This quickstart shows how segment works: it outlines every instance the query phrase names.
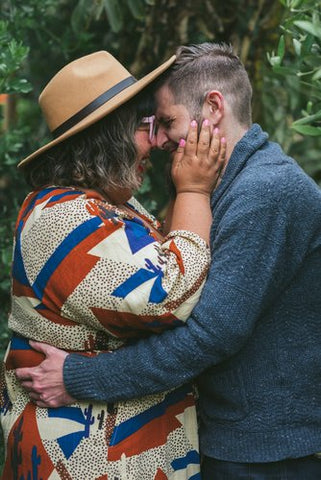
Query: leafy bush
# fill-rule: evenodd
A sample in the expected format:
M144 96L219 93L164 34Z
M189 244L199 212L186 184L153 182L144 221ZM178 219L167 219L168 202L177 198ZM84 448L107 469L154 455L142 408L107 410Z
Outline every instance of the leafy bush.
M321 69L320 65L321 45L321 2L313 0L280 0L285 8L284 17L281 23L281 33L276 51L268 54L268 59L273 71L273 75L270 87L274 101L270 102L270 106L278 116L275 124L278 126L276 138L302 166L306 172L321 184L321 160L320 156L321 140ZM267 100L263 104L268 105Z
M18 209L28 189L16 168L18 161L37 148L45 138L47 130L40 116L36 99L49 78L67 62L96 50L105 49L114 54L136 76L142 75L170 56L178 45L208 41L222 41L231 42L249 72L254 89L254 117L286 151L296 159L308 173L321 183L320 134L321 69L319 60L321 51L320 0L240 0L196 2L192 0L166 2L160 0L89 0L2 0L1 15L4 20L0 21L0 93L8 94L9 101L0 111L0 127L2 134L0 145L0 299L2 306L0 313L0 357L8 341L7 316L9 309L9 285L13 230ZM153 171L146 178L138 198L155 213L163 208L166 201L163 177L165 158L155 151ZM266 63L266 51L271 51L274 45L278 45L276 51L267 55L272 68ZM278 28L281 23L281 38Z
M321 68L320 64L321 46L321 23L320 19L321 11L321 3L314 0L282 0L282 3L286 6L289 11L282 25L283 34L281 35L278 46L277 53L268 56L270 62L275 73L286 78L296 78L296 89L300 91L307 101L305 109L302 112L302 116L293 122L292 127L295 131L303 135L314 136L321 136Z
M15 106L17 94L26 94L32 90L31 84L24 78L19 75L19 71L27 56L29 50L23 43L12 36L9 30L9 23L0 20L0 92L8 95L6 104L3 108L1 120L3 132L0 145L0 202L1 206L0 237L0 297L1 305L0 320L2 327L0 337L0 355L2 355L8 339L8 332L6 328L9 305L8 297L12 246L12 234L18 206L25 193L25 186L23 181L17 173L16 169L17 157L23 149L25 140L29 135L30 131L28 126L20 126L16 119L16 111Z

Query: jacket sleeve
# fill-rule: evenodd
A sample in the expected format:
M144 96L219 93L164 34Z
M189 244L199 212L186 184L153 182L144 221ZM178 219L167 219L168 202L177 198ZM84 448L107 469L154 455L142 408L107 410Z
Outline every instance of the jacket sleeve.
M295 269L290 260L291 238L288 232L286 216L279 204L262 203L253 201L249 206L246 198L241 197L233 202L227 210L217 229L213 245L213 259L209 274L199 302L184 326L147 339L109 354L102 354L94 359L82 358L76 355L68 355L64 368L64 378L67 389L76 398L87 398L106 401L115 401L158 392L175 387L193 378L205 369L222 361L237 352L248 339L259 317L285 286ZM84 371L88 381L83 381Z

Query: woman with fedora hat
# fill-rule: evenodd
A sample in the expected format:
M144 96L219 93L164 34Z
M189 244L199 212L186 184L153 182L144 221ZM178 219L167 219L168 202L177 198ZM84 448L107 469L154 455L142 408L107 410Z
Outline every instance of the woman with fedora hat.
M2 479L130 480L200 479L196 416L192 386L185 385L173 391L115 404L76 402L68 406L54 409L39 408L18 383L15 374L16 367L36 366L44 357L30 346L29 340L42 341L66 350L92 356L104 351L110 352L144 336L183 324L199 297L209 263L208 237L211 220L210 195L224 162L225 146L216 133L211 136L208 124L204 122L198 139L197 126L192 122L186 143L182 140L173 160L172 175L177 193L168 234L162 235L159 223L131 196L142 181L151 149L155 145L154 118L146 87L174 63L175 56L138 81L108 52L97 52L69 63L53 77L40 96L40 104L54 139L26 158L19 164L33 190L23 203L16 225L12 277L12 309L8 320L13 335L6 354L0 411L6 447L6 459Z

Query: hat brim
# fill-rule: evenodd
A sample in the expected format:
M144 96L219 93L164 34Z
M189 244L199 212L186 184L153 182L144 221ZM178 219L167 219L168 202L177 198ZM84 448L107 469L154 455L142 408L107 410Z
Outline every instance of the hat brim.
M148 85L170 67L174 62L177 56L173 55L168 60L148 74L137 81L116 95L107 102L91 113L74 126L58 137L44 145L25 158L17 165L19 169L41 154L58 144L75 134L83 130L93 124L118 108L144 89Z

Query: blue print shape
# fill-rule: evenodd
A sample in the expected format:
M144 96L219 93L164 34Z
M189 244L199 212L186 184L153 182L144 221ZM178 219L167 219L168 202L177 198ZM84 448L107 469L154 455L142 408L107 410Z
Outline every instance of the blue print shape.
M139 270L118 287L111 294L117 297L124 298L135 289L146 282L155 277L155 281L150 292L149 302L154 303L160 303L167 297L167 293L162 286L162 282L163 272L152 272L148 270L144 269L139 269Z
M129 246L133 254L137 253L140 250L151 243L155 242L155 239L149 235L147 229L139 219L133 219L133 221L124 221L125 225L125 231L128 241Z
M174 460L171 464L173 468L175 471L184 469L190 464L198 464L200 461L199 453L195 450L191 450L193 451L189 451L185 457L178 458Z
M23 220L21 220L17 228L15 246L13 258L12 274L13 278L23 285L26 286L30 286L30 283L27 277L25 269L22 258L21 245L21 234L24 224Z
M153 406L141 413L130 419L126 420L118 425L114 430L112 436L110 443L111 446L115 446L155 419L162 416L171 405L174 405L185 398L187 394L191 391L191 386L187 384L171 392L169 392L161 402Z
M45 264L39 273L33 285L33 289L39 299L42 299L45 291L45 288L51 276L60 264L77 245L100 227L101 219L97 217L94 217L84 222L74 229L59 245Z
M12 350L32 350L32 349L27 338L13 334L12 339L11 337L10 348Z
M61 437L57 438L57 441L64 454L68 460L76 449L83 438L89 437L90 431L90 425L94 424L95 419L92 415L92 405L89 405L83 412L81 408L77 407L61 407L53 409L48 409L48 418L57 418L71 420L80 424L80 428L78 432L74 432Z

